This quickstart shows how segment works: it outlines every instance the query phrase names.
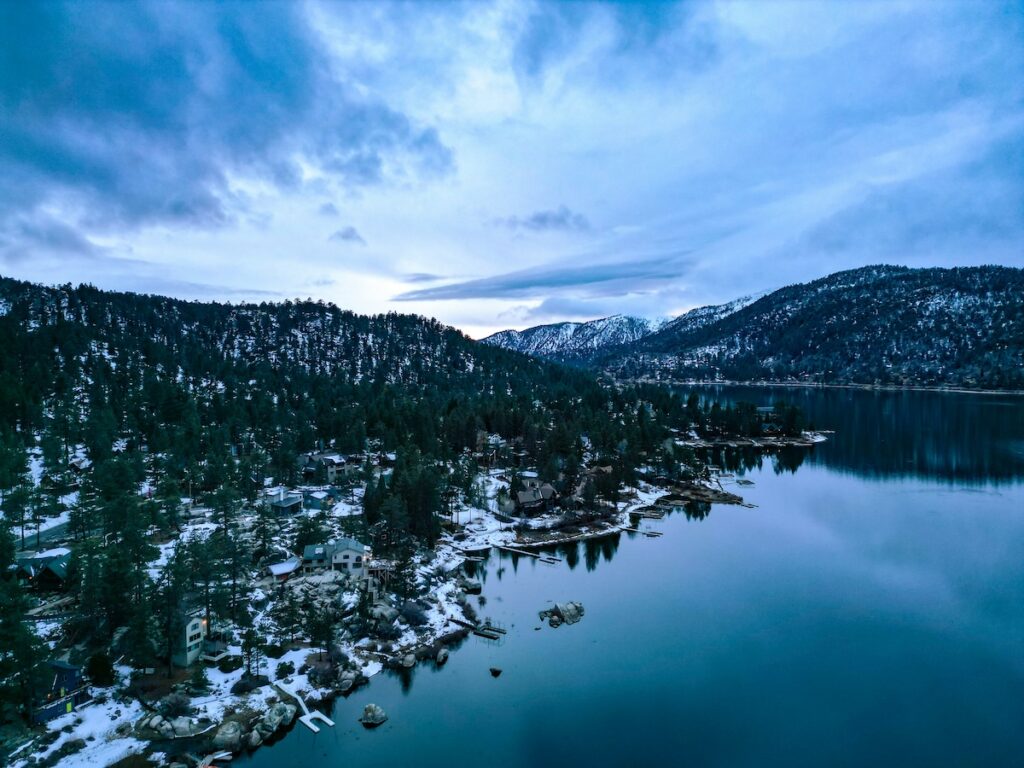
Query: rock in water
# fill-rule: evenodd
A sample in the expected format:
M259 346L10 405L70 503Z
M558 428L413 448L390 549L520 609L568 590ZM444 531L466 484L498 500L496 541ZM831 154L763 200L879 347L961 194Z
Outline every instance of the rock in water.
M404 668L412 668L416 663L416 658L414 654L410 653L404 656L401 663Z
M489 669L491 676L497 678L502 674L502 670L500 668L492 667Z
M229 721L222 724L218 730L213 740L213 744L215 748L229 750L233 752L238 752L241 743L242 727L238 722L233 721Z
M445 648L441 648L438 652L436 658L436 662L437 666L441 666L445 664L449 657L449 651Z
M253 730L246 736L245 743L246 747L250 750L253 750L257 748L263 743L263 739L259 731Z
M567 624L573 624L578 622L583 617L584 611L582 604L578 602L568 602L566 603L557 603L555 607L563 620Z
M377 705L372 703L367 704L359 721L367 728L374 728L384 723L388 718L383 709Z

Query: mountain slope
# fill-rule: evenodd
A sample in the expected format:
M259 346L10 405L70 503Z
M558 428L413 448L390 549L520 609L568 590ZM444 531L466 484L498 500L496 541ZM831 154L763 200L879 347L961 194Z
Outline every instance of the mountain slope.
M1024 270L1002 267L943 269L914 269L886 266L873 266L834 274L816 281L783 288L713 322L695 327L671 324L633 344L608 351L596 363L615 375L628 377L761 379L851 383L1009 388L1024 387Z
M632 343L650 334L659 326L651 321L636 317L617 315L588 322L566 322L532 327L522 331L508 330L499 332L483 339L482 343L535 356L559 360L575 360L588 358L598 351L615 346Z

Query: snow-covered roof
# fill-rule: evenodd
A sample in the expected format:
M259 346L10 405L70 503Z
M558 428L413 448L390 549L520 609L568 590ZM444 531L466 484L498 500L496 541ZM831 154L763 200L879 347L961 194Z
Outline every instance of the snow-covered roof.
M293 557L283 562L274 564L268 566L268 569L272 575L276 577L289 574L298 569L301 563L298 559Z

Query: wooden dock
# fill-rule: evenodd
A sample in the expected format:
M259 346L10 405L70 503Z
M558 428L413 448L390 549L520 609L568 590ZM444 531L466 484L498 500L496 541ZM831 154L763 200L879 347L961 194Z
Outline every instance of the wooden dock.
M530 557L547 564L553 564L562 562L562 558L547 553L539 552L533 552L504 545L497 545L498 549L519 555Z

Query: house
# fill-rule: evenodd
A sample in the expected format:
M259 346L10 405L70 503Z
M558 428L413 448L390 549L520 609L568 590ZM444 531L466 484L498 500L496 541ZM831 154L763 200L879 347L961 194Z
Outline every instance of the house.
M370 556L370 548L351 538L345 538L325 544L306 546L303 552L302 565L304 572L309 573L316 570L327 569L339 571L358 577L363 577L366 573L366 564Z
M32 719L35 724L46 723L62 715L73 712L75 708L91 699L84 681L80 667L61 661L52 660L46 663L52 675L50 679L50 687L44 699L37 702L32 713Z
M302 510L303 494L290 491L282 487L269 490L265 492L271 508L276 514L283 515L293 515Z
M185 626L176 645L176 649L172 657L173 664L180 667L189 667L203 654L204 642L207 635L207 621L199 614L192 614L186 618Z
M303 474L313 478L318 477L330 484L342 481L359 472L360 468L358 461L335 452L336 453L310 453L302 454L299 461Z
M282 583L286 581L299 570L302 565L302 561L297 557L291 557L283 562L269 565L267 569L269 573L277 583Z
M534 513L550 509L558 497L557 491L549 482L543 482L533 473L524 473L524 489L516 493L516 506L521 512Z
M59 547L26 557L20 558L17 562L14 570L16 578L23 584L41 589L50 591L63 589L67 580L70 557L70 549Z

